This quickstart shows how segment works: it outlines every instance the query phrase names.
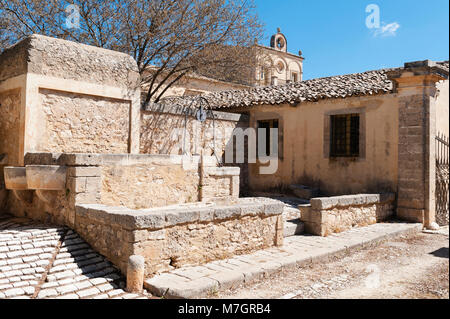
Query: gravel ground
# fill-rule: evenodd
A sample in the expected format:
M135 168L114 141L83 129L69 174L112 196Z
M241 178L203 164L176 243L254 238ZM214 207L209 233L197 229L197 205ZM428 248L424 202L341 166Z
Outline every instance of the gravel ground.
M438 233L421 233L408 237L402 237L386 242L375 248L361 250L345 257L326 263L314 265L286 273L279 274L256 284L219 294L217 298L262 298L305 299L318 298L326 299L377 298L422 298L426 299L441 298L449 298L449 243L448 226Z

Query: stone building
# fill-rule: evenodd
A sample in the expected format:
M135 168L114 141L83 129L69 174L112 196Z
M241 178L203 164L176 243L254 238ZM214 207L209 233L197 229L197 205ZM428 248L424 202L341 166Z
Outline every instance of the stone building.
M242 114L249 117L249 128L278 128L277 171L273 174L262 175L259 168L268 164L248 163L248 183L250 191L285 191L293 184L305 185L317 190L324 196L331 196L347 194L390 192L397 194L397 213L399 217L428 224L435 221L436 191L436 138L439 134L448 137L449 128L448 62L427 61L405 63L404 67L371 71L362 73L315 79L289 84L244 90L212 93L204 96L213 109ZM448 177L447 173L447 200L439 201L447 215L444 219L448 223ZM190 99L173 99L167 102L181 106L187 104Z
M423 223L427 227L434 227L436 207L442 203L436 200L436 137L448 136L448 62L426 61L407 63L402 67L242 90L222 91L196 96L172 97L142 109L140 80L136 62L127 54L33 34L0 54L0 212L66 226L75 230L95 249L126 273L128 258L132 255L144 256L147 276L188 265L197 265L283 244L285 216L283 203L269 198L240 198L241 190L257 191L286 190L293 184L302 184L318 190L309 205L301 207L301 217L308 232L323 235L385 220L396 213L399 218ZM234 135L253 128L278 130L276 154L272 154L276 140L269 134L263 157L254 162L224 162L228 151L234 148ZM270 175L260 173L266 158L276 161L277 169ZM285 53L286 40L279 32L274 41L281 53ZM297 69L285 64L301 76L301 59ZM286 82L290 73L282 73ZM342 197L322 197L348 194Z
M219 80L193 73L188 74L172 86L164 93L163 97L199 95L214 92L230 90L244 90L253 87L284 84L292 82L298 82L302 81L303 75L303 58L300 50L298 55L288 52L288 42L286 37L278 27L277 33L272 35L269 46L267 46L255 43L258 64L254 71L254 79L247 85L224 81Z
M141 109L140 96L140 79L136 62L126 54L39 35L32 35L4 51L0 56L0 212L69 227L75 230L96 250L105 256L125 273L129 256L138 254L145 258L147 275L180 267L187 264L194 265L283 244L283 204L270 199L239 199L240 181L240 167L220 166L217 160L228 139L221 131L241 125L242 115L219 112L209 112L204 120L196 121L196 107Z
M255 75L255 81L252 86L282 85L291 82L298 82L302 81L303 75L303 59L301 50L298 55L288 52L288 42L286 37L278 27L277 33L271 36L270 46L255 44L258 50L260 58Z

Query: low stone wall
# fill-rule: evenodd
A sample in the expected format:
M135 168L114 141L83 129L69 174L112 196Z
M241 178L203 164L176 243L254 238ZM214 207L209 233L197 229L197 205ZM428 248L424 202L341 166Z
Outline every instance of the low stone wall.
M160 207L175 204L190 203L215 200L230 201L237 199L239 194L239 168L225 167L215 167L216 159L212 157L191 157L160 155L102 154L94 154L66 153L62 154L48 153L28 153L25 157L25 165L59 166L67 171L65 188L53 191L37 192L33 190L21 189L8 194L6 209L12 214L21 217L28 217L38 220L71 226L75 224L74 217L76 204L103 204L113 206L123 206L133 209Z
M395 194L387 193L389 194L365 194L349 195L332 197L314 198L310 200L310 205L300 205L299 208L301 212L301 219L305 225L305 231L312 234L322 236L326 236L332 233L339 233L350 229L354 227L371 225L389 218L394 214L394 210Z
M243 198L230 205L219 205L211 203L200 203L171 206L157 209L139 210L133 210L122 207L116 207L101 205L77 205L76 210L75 230L98 251L107 257L125 273L129 255L142 255L146 262L146 275L151 275L188 265L197 265L255 251L274 246L281 246L283 242L283 223L282 214L284 205L279 201L263 198Z
M209 156L216 156L223 162L225 166L240 167L240 186L241 194L244 194L248 188L248 163L225 163L225 158L224 153L227 146L233 142L233 135L236 129L247 129L249 125L249 117L244 114L239 114L224 112L213 111L213 113L207 112L207 119L203 122L199 122L196 118L196 113L199 107L198 103L194 103L191 108L182 107L175 104L150 104L145 110L141 110L140 125L140 154L181 154L183 149L189 154L201 154Z
M109 156L103 156L103 160L101 166L101 203L106 205L115 206L125 206L132 209L137 209L166 206L172 204L189 203L199 201L199 187L200 183L199 164L200 159L198 157L191 162L183 164L181 156L147 155L111 155Z

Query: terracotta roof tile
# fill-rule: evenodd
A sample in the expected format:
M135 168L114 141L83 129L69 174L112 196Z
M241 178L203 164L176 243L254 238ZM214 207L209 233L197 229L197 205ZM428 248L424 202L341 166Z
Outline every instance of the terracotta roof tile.
M390 68L345 75L334 76L314 79L293 83L275 86L258 87L245 90L236 90L216 92L203 95L208 101L211 108L216 109L246 107L261 105L273 105L290 103L295 104L307 101L316 101L329 98L344 98L354 96L361 96L391 93L393 88L392 81L388 79L387 72L390 71L400 70L402 68ZM187 97L173 97L163 99L161 103L175 105L182 107L189 107L196 98L194 95ZM443 62L437 62L438 67L448 72L449 64L448 60Z

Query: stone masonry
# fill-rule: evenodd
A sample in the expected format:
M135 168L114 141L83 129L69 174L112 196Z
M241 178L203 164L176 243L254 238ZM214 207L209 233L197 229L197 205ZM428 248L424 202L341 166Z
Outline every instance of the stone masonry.
M311 205L298 205L301 212L301 219L304 223L305 231L309 233L321 236L327 236L331 234L346 231L354 227L371 225L386 220L394 214L395 194L359 194L357 195L352 195L316 198L311 199Z
M76 221L75 230L101 253L106 256L124 272L130 255L140 255L144 257L146 262L146 275L151 275L188 265L197 265L215 260L219 260L273 246L283 246L283 221L282 214L284 206L281 202L263 198L244 198L238 200L236 204L217 204L199 203L169 206L161 208L142 210L131 210L124 207L113 207L102 205L78 205L76 209Z
M430 60L420 62L406 63L405 68L389 72L388 76L395 81L398 94L399 112L398 174L398 199L397 216L403 219L416 222L422 222L427 228L435 221L435 176L436 172L434 140L436 135L436 113L435 106L432 100L437 96L436 82L445 79L434 69L440 70L441 66Z

